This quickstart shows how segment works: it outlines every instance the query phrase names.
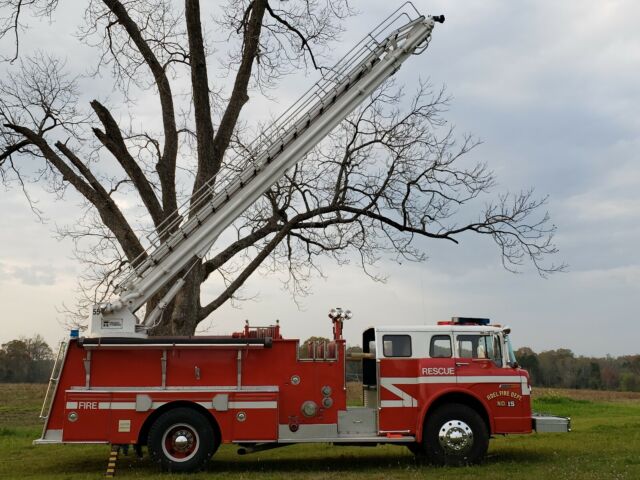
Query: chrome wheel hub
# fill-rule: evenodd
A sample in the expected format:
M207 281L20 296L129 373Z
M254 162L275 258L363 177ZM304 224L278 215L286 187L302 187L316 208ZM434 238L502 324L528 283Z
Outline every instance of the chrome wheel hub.
M193 444L193 436L188 433L189 432L184 431L180 431L175 434L174 435L172 440L175 450L184 452L188 450L192 442Z
M439 435L439 443L446 453L451 453L458 454L467 452L473 446L473 433L469 425L462 421L458 420L449 420L440 428Z
M163 451L167 458L175 462L183 462L189 460L197 453L199 446L199 438L197 432L192 426L185 424L176 424L167 429L163 435L162 444Z

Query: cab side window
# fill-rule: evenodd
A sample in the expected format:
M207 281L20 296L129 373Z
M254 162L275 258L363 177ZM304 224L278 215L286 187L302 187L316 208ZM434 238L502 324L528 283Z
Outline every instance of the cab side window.
M449 335L435 335L431 337L429 352L429 356L432 358L448 358L452 357L452 346L451 339Z
M502 357L499 339L494 335L459 335L456 337L458 349L458 356L461 358L484 359L492 359L498 368L502 366Z
M411 357L412 353L411 342L411 335L383 335L383 353L385 357Z
M457 342L458 358L477 358L477 351L478 335L457 335Z

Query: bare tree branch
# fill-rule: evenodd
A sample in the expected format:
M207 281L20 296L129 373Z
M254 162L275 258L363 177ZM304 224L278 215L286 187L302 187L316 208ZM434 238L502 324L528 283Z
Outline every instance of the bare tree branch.
M39 148L45 158L57 169L64 179L68 182L96 208L105 224L115 235L130 261L137 257L143 252L143 248L119 208L79 159L68 150L65 145L60 143L63 152L68 153L72 164L84 175L88 177L86 182L79 176L59 157L42 137L28 128L10 124L3 125L19 133Z
M315 57L306 37L302 32L276 13L274 11L271 7L267 0L266 8L271 17L280 23L293 33L300 38L302 45L302 49L306 49L312 61L313 65L316 70L320 69L316 62Z
M286 226L278 232L256 256L218 297L202 308L199 313L199 317L203 319L205 318L233 296L234 294L258 268L262 263L273 251L286 236L289 230Z
M119 127L109 111L98 100L93 100L90 104L105 128L104 132L97 128L93 128L94 134L100 141L113 155L125 171L136 188L142 200L147 208L155 226L158 227L164 220L165 214L150 184L143 171L130 154L128 150Z
M9 35L13 34L14 52L11 57L2 57L2 60L12 63L19 58L20 48L20 40L19 31L23 26L20 20L26 8L31 9L34 16L50 16L57 6L59 0L0 0L0 8L9 12L7 16L0 18L0 40Z
M153 52L150 46L141 35L139 27L130 17L125 6L117 0L104 0L105 5L110 9L127 32L146 62L155 80L162 108L162 121L164 129L164 145L163 154L158 163L157 169L162 187L162 204L165 212L173 212L177 207L175 184L175 175L178 146L178 137L176 125L173 98L169 81L164 69Z
M24 147L31 143L27 140L23 140L11 145L7 145L2 153L0 153L0 167L2 163L14 153L20 151Z
M221 164L235 128L239 115L248 98L247 90L251 75L253 63L258 50L259 40L266 3L266 0L253 0L253 4L244 34L242 58L237 71L232 92L227 106L214 139L213 152L213 163L203 171L199 171L194 187L198 188L219 170Z
M222 158L216 159L216 147L214 143L214 133L212 121L212 114L209 99L209 87L206 57L202 31L199 0L186 0L186 7L185 12L189 43L189 52L191 63L191 80L195 118L197 144L198 176L194 185L194 191L198 188L218 171Z

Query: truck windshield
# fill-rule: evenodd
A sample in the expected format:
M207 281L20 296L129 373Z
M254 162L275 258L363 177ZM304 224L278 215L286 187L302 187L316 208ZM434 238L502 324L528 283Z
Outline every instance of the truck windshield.
M507 349L509 360L509 365L513 367L516 363L516 358L508 335L505 334L504 336L506 347L507 345Z

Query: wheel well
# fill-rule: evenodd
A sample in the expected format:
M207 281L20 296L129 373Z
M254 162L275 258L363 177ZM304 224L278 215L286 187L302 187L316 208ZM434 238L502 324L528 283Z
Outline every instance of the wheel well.
M138 445L146 445L149 430L153 424L161 415L170 410L178 407L189 408L204 415L210 423L216 434L219 443L221 443L222 438L219 426L214 416L205 408L199 404L188 401L174 401L161 406L155 410L148 416L139 432L138 439Z
M460 392L452 392L445 394L435 400L429 407L425 415L423 426L426 421L430 413L434 412L436 409L445 404L457 403L466 405L475 410L482 418L487 428L487 431L490 435L492 431L489 415L484 405L476 398L468 394Z

